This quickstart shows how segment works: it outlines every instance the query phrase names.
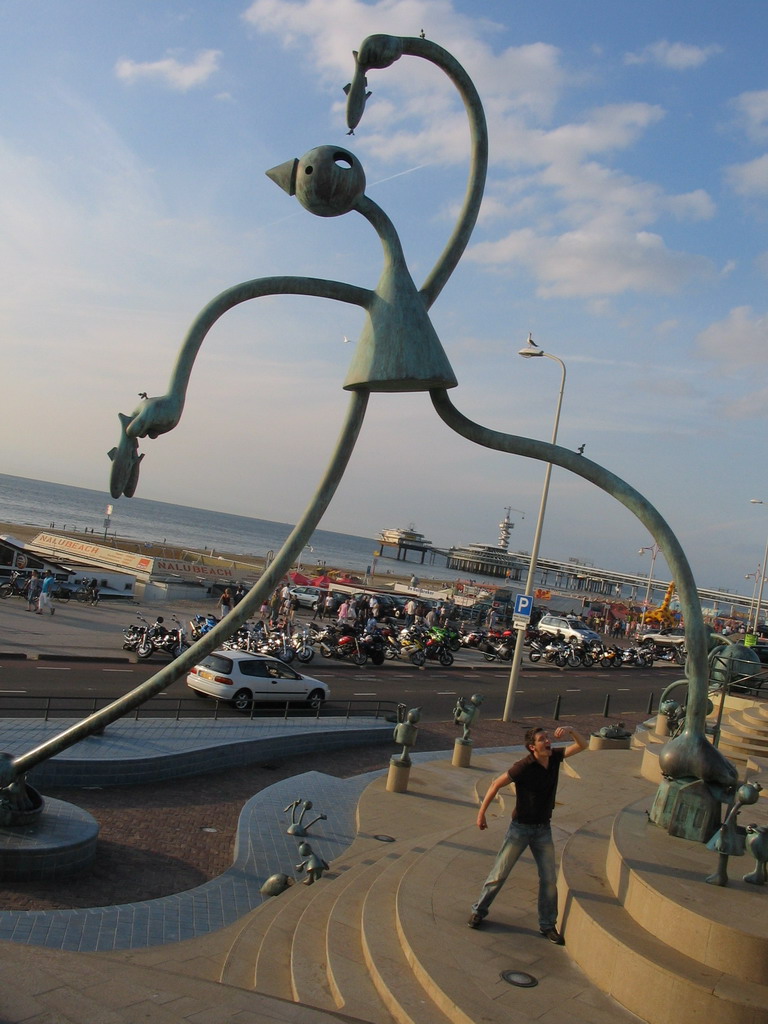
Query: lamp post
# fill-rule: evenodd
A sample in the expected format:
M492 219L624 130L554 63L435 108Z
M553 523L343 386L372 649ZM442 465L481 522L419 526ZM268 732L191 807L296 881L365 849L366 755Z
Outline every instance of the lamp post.
M753 592L750 602L747 619L747 631L749 631L750 626L755 605L755 601L757 592L758 581L761 577L761 567L759 564L754 573L745 574L745 579L754 579Z
M552 467L552 463L547 463L545 473L537 522L531 551L529 568L525 591L525 596L532 596L534 589L535 574L547 502ZM529 333L527 346L517 353L524 358L545 357L557 363L561 368L561 379L551 440L552 444L556 443L566 378L566 367L561 359L548 353L536 346ZM513 654L507 696L502 721L510 721L519 678L523 647L523 630L519 630Z
M653 582L653 577L655 562L657 556L659 552L659 546L654 543L653 545L641 547L638 552L639 556L649 551L652 552L651 563L645 597L643 611L640 626L641 630L644 626Z
M768 562L768 540L767 538L761 571L761 578L752 632L756 635L760 614L760 610L761 606L766 575L766 569ZM754 499L750 499L750 503L757 504L764 504L764 500Z

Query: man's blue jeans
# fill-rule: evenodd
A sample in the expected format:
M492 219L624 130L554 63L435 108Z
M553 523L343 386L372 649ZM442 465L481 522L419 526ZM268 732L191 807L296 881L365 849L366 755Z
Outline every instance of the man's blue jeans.
M483 918L487 916L490 906L503 885L510 872L526 848L530 848L537 867L539 879L538 906L539 930L547 931L557 926L557 900L555 855L550 825L525 825L512 821L492 869L486 880L479 900L473 906L472 910Z

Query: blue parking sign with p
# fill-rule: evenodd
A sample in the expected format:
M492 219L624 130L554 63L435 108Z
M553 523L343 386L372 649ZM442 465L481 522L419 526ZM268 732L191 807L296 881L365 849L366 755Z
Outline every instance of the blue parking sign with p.
M533 599L531 595L519 594L515 596L514 615L518 617L530 618L533 605Z

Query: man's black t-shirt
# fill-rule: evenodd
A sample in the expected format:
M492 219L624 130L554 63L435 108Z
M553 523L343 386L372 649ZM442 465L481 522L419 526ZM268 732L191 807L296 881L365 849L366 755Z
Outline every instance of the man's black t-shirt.
M547 768L538 762L532 753L514 764L508 771L510 782L515 783L516 795L516 803L511 820L527 825L543 825L549 823L554 808L559 774L559 767L564 759L565 747L555 747L551 751Z

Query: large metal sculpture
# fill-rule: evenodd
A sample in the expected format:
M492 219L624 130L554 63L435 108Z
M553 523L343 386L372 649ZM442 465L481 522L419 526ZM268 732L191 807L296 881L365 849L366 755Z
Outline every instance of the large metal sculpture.
M14 781L35 765L115 720L163 689L221 643L253 614L295 561L317 527L341 479L359 433L370 393L428 391L437 413L448 426L475 444L560 466L601 488L633 512L653 536L675 579L686 625L689 693L685 726L680 736L667 743L661 756L661 769L669 779L695 779L730 792L738 776L734 767L706 740L705 729L708 673L706 633L692 573L677 539L654 507L626 482L584 456L549 443L496 431L471 421L455 408L447 392L458 384L428 313L464 252L477 218L485 182L488 152L487 129L480 99L466 72L448 52L427 39L376 35L366 38L355 56L354 80L347 88L347 120L351 135L362 119L367 99L367 73L389 67L405 56L422 57L444 71L458 88L467 113L471 137L471 162L464 202L454 230L436 264L420 288L412 281L396 230L384 211L365 194L365 176L359 160L347 149L324 145L268 171L269 177L313 214L327 218L357 212L373 226L383 246L384 264L378 285L371 290L336 281L290 276L260 278L234 286L218 296L197 316L183 344L166 395L143 400L130 417L120 413L121 432L118 445L112 451L111 491L114 497L135 493L142 456L138 450L138 438L155 438L177 426L183 411L186 391L196 355L213 323L237 304L267 295L302 294L335 300L362 307L368 314L344 386L351 394L346 420L319 489L286 542L254 588L221 623L180 657L138 688L40 747L3 765L5 816L12 815L11 776Z

